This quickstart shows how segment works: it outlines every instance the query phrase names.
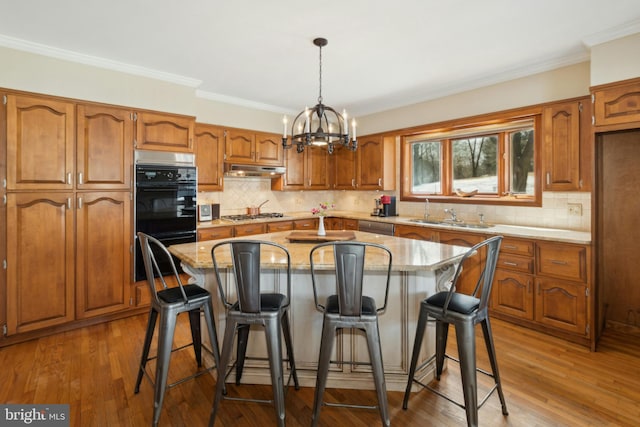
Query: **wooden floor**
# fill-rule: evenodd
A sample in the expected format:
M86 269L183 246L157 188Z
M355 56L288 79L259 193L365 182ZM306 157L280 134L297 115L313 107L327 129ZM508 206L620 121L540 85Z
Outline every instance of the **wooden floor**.
M502 417L497 395L492 396L479 411L480 426L636 426L640 424L640 338L624 335L612 330L604 333L597 352L591 353L586 348L494 319L493 324L497 355L510 415ZM146 314L52 336L0 349L0 403L42 404L70 403L72 426L147 426L152 423L153 391L149 382L144 380L139 395L133 392L146 320ZM207 424L215 382L209 374L179 385L167 391L160 426L203 426ZM403 393L388 392L392 424L396 426L466 426L463 410L426 390L412 395L407 412L401 409ZM216 426L256 426L275 425L275 417L271 405L223 401ZM380 426L377 411L323 407L320 426ZM287 397L287 426L306 426L310 425L313 388L301 388L298 392L291 388ZM330 389L326 395L327 399L363 404L376 404L374 392ZM192 352L182 351L172 359L171 373L177 377L194 366ZM229 391L266 399L271 395L270 387L244 385ZM440 382L459 392L459 377L454 363ZM488 368L485 351L479 346L478 357L480 366ZM187 330L182 323L177 340L186 340Z

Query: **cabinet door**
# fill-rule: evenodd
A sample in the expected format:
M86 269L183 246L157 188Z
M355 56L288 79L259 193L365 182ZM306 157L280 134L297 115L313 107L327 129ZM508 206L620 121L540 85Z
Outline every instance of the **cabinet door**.
M587 311L588 307L587 298L587 288L584 284L548 278L536 278L536 284L535 307L535 320L542 324L561 330L582 335L588 335L587 324Z
M77 105L77 153L76 168L77 176L76 181L78 189L130 189L131 184L133 128L132 112L128 110L92 105Z
M260 133L255 134L255 149L256 153L255 160L258 164L265 165L282 166L284 163L284 150L282 144L282 136L278 134Z
M465 261L464 267L457 284L457 291L466 294L472 294L475 288L485 257L484 249L469 258ZM466 247L471 247L483 240L482 236L463 232L461 233L446 231L439 231L439 242L443 244L447 244Z
M136 122L136 148L150 150L193 153L193 138L195 123L195 118L187 116L175 115L167 113L138 112Z
M338 217L325 217L324 221L326 230L342 230L343 228L343 219Z
M306 158L304 153L298 153L295 147L290 149L285 150L285 163L286 171L281 181L283 182L282 190L300 190L305 189L305 160Z
M438 232L433 230L429 228L417 226L405 225L396 225L395 230L395 236L400 237L436 242L438 241Z
M620 128L637 128L640 121L640 79L633 79L633 80L600 86L593 93L595 126L601 126L631 124L632 126Z
M383 141L381 136L375 136L373 137L363 137L359 142L357 153L357 175L358 181L357 185L359 190L383 190Z
M502 269L497 269L495 274L491 298L491 306L493 310L516 317L529 320L533 320L534 316L533 279L531 275L523 274L508 270Z
M329 182L330 178L329 173L329 155L327 150L323 147L310 146L310 147L305 148L306 164L306 169L305 174L307 181L307 188L313 190L322 190L330 188Z
M195 131L195 143L196 163L198 175L198 191L222 191L223 189L224 159L224 129L217 126L201 124L196 124Z
M333 175L332 189L352 190L356 188L356 152L350 150L342 146L337 146L334 152L331 156Z
M35 192L33 193L11 193L7 195L7 335L31 331L68 322L74 320L74 228L73 193Z
M68 190L73 188L75 129L74 104L66 102L28 96L7 95L7 190L48 190L57 189Z
M76 318L86 318L122 310L129 307L132 278L131 272L132 256L131 228L132 218L130 192L92 192L90 193L78 193L76 201Z
M560 103L545 107L543 112L544 128L544 162L543 166L544 178L544 190L567 191L578 190L580 186L580 118L581 102L575 102Z
M254 132L237 129L227 129L225 132L225 161L231 163L241 163L243 164L254 163L255 159L255 136Z
M359 226L359 223L357 219L349 219L345 218L343 221L343 229L346 230L358 230Z

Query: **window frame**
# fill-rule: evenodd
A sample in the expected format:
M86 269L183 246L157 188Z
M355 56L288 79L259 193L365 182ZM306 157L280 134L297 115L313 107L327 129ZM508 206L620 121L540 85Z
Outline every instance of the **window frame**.
M450 203L507 205L518 206L542 206L542 174L541 153L543 141L542 114L541 106L526 108L465 118L407 129L399 133L401 162L400 167L400 200L421 202L427 199L434 201ZM479 136L491 133L490 127L495 127L499 133L497 166L498 190L497 194L478 194L471 196L458 196L453 188L452 141L463 136ZM533 155L534 167L534 191L532 195L518 194L506 194L510 178L509 174L512 169L511 160L511 148L507 136L512 131L507 129L515 124L527 121L531 121L534 131L534 151ZM442 142L441 174L442 194L412 193L412 142L419 138L434 141L438 140Z

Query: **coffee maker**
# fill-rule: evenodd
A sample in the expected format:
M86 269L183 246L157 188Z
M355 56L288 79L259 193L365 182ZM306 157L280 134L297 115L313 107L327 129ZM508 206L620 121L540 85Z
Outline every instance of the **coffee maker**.
M382 203L380 199L374 199L374 208L372 214L371 212L371 216L380 216L381 213L383 209L383 207Z
M383 217L396 216L398 215L397 207L396 202L396 198L397 197L393 196L384 195L379 199L382 207L379 211L379 216Z

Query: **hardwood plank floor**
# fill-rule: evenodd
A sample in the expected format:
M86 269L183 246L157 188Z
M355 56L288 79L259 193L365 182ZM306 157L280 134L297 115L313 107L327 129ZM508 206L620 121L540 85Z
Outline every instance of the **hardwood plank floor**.
M640 422L640 338L611 330L606 330L595 353L583 347L494 319L492 325L503 386L510 415L503 418L497 396L493 395L480 410L479 417L481 426L637 426ZM133 393L147 316L141 315L38 339L0 349L0 403L41 404L70 403L72 426L146 426L151 424L153 400L152 386L147 380L143 381L139 394ZM215 382L209 374L179 385L167 391L160 421L161 426L202 426L207 424ZM402 410L402 392L388 392L392 425L399 426L466 426L464 410L426 390L413 394L407 411ZM275 425L274 411L270 405L223 401L216 426L254 426ZM323 407L320 426L371 426L380 424L377 411ZM291 388L287 397L287 425L295 427L310 425L313 388L301 388L298 392ZM376 398L373 391L329 389L325 400L375 404ZM178 378L195 367L192 352L185 350L174 355L171 366L171 379ZM451 363L439 386L451 393L461 395L460 381L456 364ZM267 399L272 395L270 386L230 386L230 391ZM478 349L479 366L488 369L488 363L480 335ZM182 322L178 328L176 342L188 341L187 322ZM449 351L455 354L455 339L450 339Z

